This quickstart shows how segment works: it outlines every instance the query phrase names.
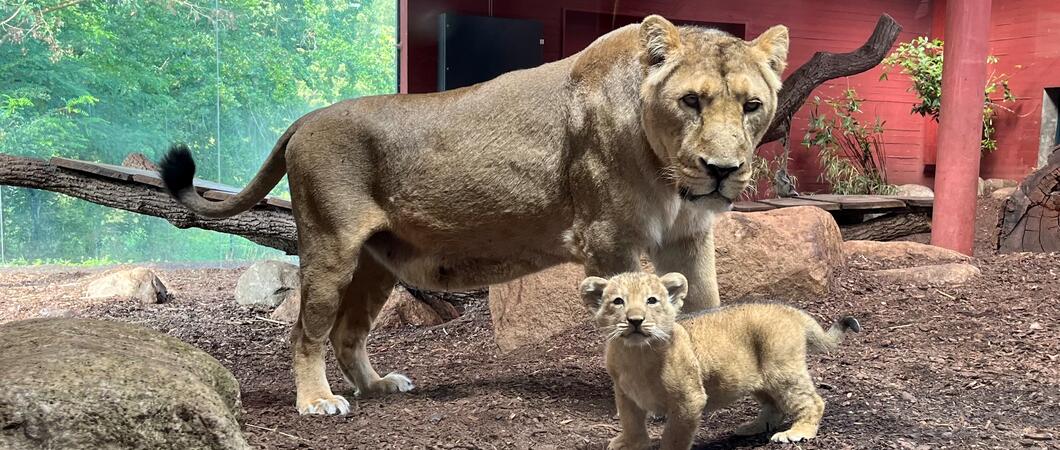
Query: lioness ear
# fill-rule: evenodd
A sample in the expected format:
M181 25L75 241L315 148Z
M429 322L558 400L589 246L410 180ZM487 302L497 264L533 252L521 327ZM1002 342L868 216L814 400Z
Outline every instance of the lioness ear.
M666 60L680 44L679 33L676 27L663 17L656 15L647 16L641 23L640 30L641 43L644 48L644 63L650 66L659 64Z
M662 276L660 279L667 290L670 302L678 309L683 305L683 301L688 291L687 278L680 273L673 272Z
M595 312L600 306L604 290L608 284L608 280L597 277L588 277L581 282L580 287L580 291L584 305L591 312Z
M769 66L779 77L782 74L786 66L789 46L789 32L787 27L783 25L777 25L768 29L751 42L752 46L761 51L766 55Z

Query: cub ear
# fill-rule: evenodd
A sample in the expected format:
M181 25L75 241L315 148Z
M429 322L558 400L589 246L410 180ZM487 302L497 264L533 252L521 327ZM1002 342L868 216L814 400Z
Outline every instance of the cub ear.
M776 25L766 30L750 43L751 45L765 54L770 68L780 77L786 67L789 47L789 32L787 27L783 25Z
M580 291L584 306L591 312L596 312L601 303L604 290L608 284L608 280L598 277L588 277L581 282L580 287Z
M650 66L654 66L663 63L680 45L679 31L671 22L658 15L650 15L641 22L640 29L640 37L641 43L644 48L644 63Z
M688 290L688 285L686 277L680 273L673 272L662 276L660 279L667 290L669 300L678 310L683 305L683 301L687 294Z

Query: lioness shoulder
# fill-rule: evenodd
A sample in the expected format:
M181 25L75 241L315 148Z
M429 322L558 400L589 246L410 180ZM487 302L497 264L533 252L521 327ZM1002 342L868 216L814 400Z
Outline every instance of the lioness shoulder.
M776 442L794 442L815 437L823 414L824 402L818 394L806 366L806 352L836 349L845 330L860 331L860 325L853 317L843 317L826 332L812 317L800 310L779 304L744 304L725 307L679 318L678 314L688 290L684 275L673 273L660 276L644 273L624 273L608 279L589 277L582 282L581 290L585 304L593 314L595 323L607 336L606 365L613 379L617 406L622 424L622 433L611 441L610 448L645 448L649 444L644 420L646 411L663 412L668 417L661 448L690 448L703 409L717 410L747 395L753 396L761 406L759 417L736 430L739 435L751 435L774 430L788 418L795 420L790 429L773 434L770 439Z

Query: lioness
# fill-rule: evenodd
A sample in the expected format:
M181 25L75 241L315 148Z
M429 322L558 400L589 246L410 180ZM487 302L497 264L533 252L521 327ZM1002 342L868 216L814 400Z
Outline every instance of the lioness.
M675 26L658 15L604 35L577 55L532 69L512 72L481 84L437 94L375 96L346 101L304 115L283 134L257 175L240 194L220 202L205 200L192 186L195 165L187 148L176 146L162 159L160 172L169 191L194 213L210 218L228 217L251 208L287 173L298 234L302 284L300 317L291 334L298 409L303 414L346 414L350 404L331 390L325 374L324 345L330 338L340 369L359 395L409 391L411 380L395 372L380 378L369 362L364 343L371 324L398 279L426 289L453 290L504 282L563 262L583 262L587 274L606 276L639 268L639 255L648 252L660 270L681 268L689 273L694 309L718 305L711 223L712 214L728 209L749 182L751 154L773 120L788 48L788 29L776 25L749 43L717 30Z
M790 429L772 434L773 442L795 442L815 437L823 414L824 402L817 393L806 366L807 349L822 351L837 347L845 330L860 331L860 324L852 317L841 318L826 333L813 318L798 309L776 304L745 304L729 306L678 319L677 315L688 292L687 280L681 273L670 273L661 277L644 273L626 273L607 279L590 276L579 285L585 305L593 314L596 325L607 333L606 360L607 370L613 379L616 402L622 428L621 434L610 442L610 449L641 449L650 446L645 421L646 411L662 412L667 416L660 449L687 449L691 447L703 409L717 410L749 394L759 402L761 409L757 418L736 430L737 435L750 435L775 430L790 415L795 420Z

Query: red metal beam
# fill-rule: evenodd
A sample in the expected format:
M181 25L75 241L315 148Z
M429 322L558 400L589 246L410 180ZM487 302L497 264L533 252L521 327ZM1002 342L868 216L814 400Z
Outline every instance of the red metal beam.
M938 139L935 188L936 196L932 220L932 244L971 255L974 247L974 239L977 186L980 163L980 145L991 4L991 0L962 0L947 2L945 32L946 37L941 109Z

